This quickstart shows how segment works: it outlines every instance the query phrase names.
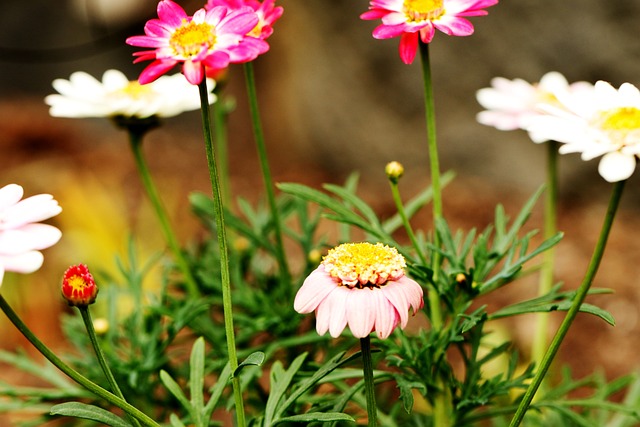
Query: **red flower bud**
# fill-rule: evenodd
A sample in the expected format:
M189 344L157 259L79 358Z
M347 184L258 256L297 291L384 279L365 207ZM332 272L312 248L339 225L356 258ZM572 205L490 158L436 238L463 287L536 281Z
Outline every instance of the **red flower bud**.
M63 296L70 306L86 307L94 302L98 293L98 289L93 277L85 264L79 264L68 268L63 277L61 290Z

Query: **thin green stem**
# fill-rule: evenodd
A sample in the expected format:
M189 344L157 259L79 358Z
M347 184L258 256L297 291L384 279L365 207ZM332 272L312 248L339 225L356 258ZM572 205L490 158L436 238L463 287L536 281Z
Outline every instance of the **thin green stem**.
M439 158L437 145L436 132L435 106L429 52L429 44L420 41L419 45L422 62L422 70L424 85L425 109L428 147L433 195L433 218L434 222L433 241L435 247L439 250L441 242L436 227L437 221L443 218L442 198L441 191ZM437 290L437 284L440 276L441 264L441 255L439 251L435 250L432 257L433 285L428 293L428 299L431 324L434 332L438 333L443 327L443 319L440 296ZM442 378L437 378L436 382L440 390L434 398L434 427L447 427L451 426L452 403L445 384Z
M275 247L277 260L282 278L286 283L290 283L291 279L284 249L282 235L282 227L280 217L277 206L273 182L270 170L259 111L254 73L252 62L243 63L251 117L255 141L261 168L268 202L272 218L276 243Z
M433 214L434 224L433 241L436 248L440 248L440 238L436 231L435 222L443 217L440 178L440 171L436 135L435 107L429 55L429 45L425 43L419 42L422 61L422 66L424 86L427 139L430 165L433 195ZM433 272L433 280L434 286L428 294L428 298L431 315L431 321L433 329L438 331L442 328L443 324L439 295L435 285L439 279L440 271L441 256L440 252L436 250L433 254L432 268Z
M66 364L59 358L41 341L40 341L13 310L1 294L0 297L0 308L19 331L42 355L61 371L77 383L85 388L92 393L124 411L124 412L140 421L144 425L150 427L160 427L160 425L141 411L120 398L94 383L82 375Z
M363 361L363 369L368 418L368 427L377 427L377 407L375 398L375 394L373 374L373 365L371 353L370 336L360 339L362 359Z
M621 181L614 184L608 208L603 223L599 238L593 253L584 278L573 299L572 304L545 354L537 371L524 396L519 405L515 415L510 424L510 427L515 427L519 426L523 419L525 414L546 374L561 344L587 295L600 264L620 200L624 187L625 181Z
M555 141L547 141L546 192L544 214L544 240L548 239L554 236L557 232L557 211L558 189L558 143ZM533 344L531 361L539 366L547 347L548 340L547 338L550 313L539 313L537 316L537 321ZM551 289L553 284L555 253L555 246L544 252L538 291L538 296L546 295Z
M220 173L221 188L223 204L228 207L230 206L231 198L228 146L227 129L227 111L223 101L221 91L216 87L215 92L217 96L217 101L211 105L213 120L213 128L215 135L215 144Z
M228 249L220 184L213 144L206 79L199 84L199 90L201 102L201 111L203 127L203 133L213 198L215 219L220 256L221 282L223 305L223 313L229 360L231 371L235 372L238 366L233 321L233 310L232 306ZM242 427L246 425L242 392L239 377L233 376L232 382L236 412L237 426Z
M116 380L107 362L103 352L99 344L95 331L89 308L88 306L78 307L90 340L96 354L99 363L110 385L112 392L126 402L126 400L118 385ZM131 422L136 426L140 426L138 420L133 417L129 416Z
M428 264L424 254L420 247L420 246L406 214L400 193L397 181L391 179L389 180L392 192L393 199L400 217L404 226L406 232L411 241L413 246L421 261L424 266Z
M157 217L160 223L162 232L179 268L183 275L188 292L191 297L197 297L201 295L195 279L181 250L180 246L171 226L169 219L156 187L153 180L142 151L142 138L145 132L130 128L128 133L130 138L130 145L139 174L148 197L155 211Z

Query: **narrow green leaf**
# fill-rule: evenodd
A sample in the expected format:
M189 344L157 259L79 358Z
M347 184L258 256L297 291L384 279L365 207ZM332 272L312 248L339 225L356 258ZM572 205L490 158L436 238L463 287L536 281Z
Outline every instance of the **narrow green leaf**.
M325 184L323 187L334 194L342 198L346 203L350 204L361 213L366 220L375 228L381 229L381 226L379 220L374 210L363 200L351 191L339 186L331 184Z
M229 382L231 375L231 370L230 365L227 361L227 363L220 374L215 385L213 385L209 391L210 393L210 397L205 408L205 412L204 419L210 419L213 412L226 386Z
M279 361L276 361L272 366L270 374L270 383L271 387L265 410L265 416L264 426L267 427L272 425L272 421L276 418L276 413L280 413L280 403L293 379L294 375L297 373L305 359L306 359L307 353L303 353L294 360L286 371L284 369Z
M191 405L193 409L193 413L196 418L193 422L197 425L200 425L200 422L203 411L204 405L203 389L204 385L204 372L205 364L204 360L205 356L205 345L204 338L200 337L193 343L190 360L190 389Z
M314 422L348 421L355 423L355 419L348 415L343 413L327 412L312 412L309 413L282 418L274 422L272 425L276 425L285 422L305 422L307 423Z
M265 353L260 351L252 353L241 363L239 365L233 373L232 378L237 376L242 369L247 366L261 366L265 359Z
M117 416L106 410L93 405L90 405L79 402L69 402L53 406L50 411L50 415L58 415L85 419L95 421L113 427L130 427L132 425Z
M184 423L180 420L178 416L173 413L170 416L170 422L172 427L186 427Z
M191 403L184 394L182 390L175 380L164 370L160 370L160 378L162 382L169 392L178 400L185 410L192 414L193 410Z

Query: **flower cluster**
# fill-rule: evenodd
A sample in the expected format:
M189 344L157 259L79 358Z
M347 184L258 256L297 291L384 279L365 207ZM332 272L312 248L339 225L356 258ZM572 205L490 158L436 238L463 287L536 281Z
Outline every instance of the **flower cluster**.
M147 22L145 26L145 35L129 37L126 42L131 45L151 49L134 53L137 58L134 62L153 60L142 72L139 79L141 84L150 83L178 64L182 64L182 72L191 84L199 84L203 79L207 70L215 71L224 69L231 63L240 63L247 62L268 51L269 46L264 39L270 34L267 16L263 13L270 11L269 20L275 20L274 9L268 9L270 2L265 5L266 9L261 9L263 23L257 11L245 2L233 2L238 8L230 8L217 2L210 2L207 8L198 9L191 17L176 3L170 0L161 0L157 6L158 18ZM261 25L267 29L253 33Z
M405 261L396 249L381 244L361 243L347 243L332 249L324 258L320 266L307 277L295 298L294 305L295 310L301 313L316 312L316 330L321 335L328 331L333 338L338 337L347 325L355 337L364 338L375 330L379 338L387 338L399 323L403 329L408 323L408 312L411 308L414 313L423 306L423 291L420 285L404 275Z
M5 271L10 271L22 273L30 273L39 269L43 262L43 255L39 251L57 243L61 236L60 230L53 226L39 223L60 213L62 209L51 195L43 194L37 195L21 200L25 191L20 185L10 184L0 188L0 286Z
M153 116L160 117L169 117L200 108L200 100L197 88L193 87L182 75L162 76L152 83L147 85L142 85L137 81L131 81L120 71L111 68L104 73L101 82L85 72L73 72L68 80L56 79L52 83L58 94L48 95L44 100L50 107L50 114L55 117L81 118L88 117L119 117L145 119ZM209 88L213 88L215 81L209 80L207 84ZM209 102L215 102L215 95L210 93Z
M610 182L622 181L629 178L635 170L637 159L640 155L640 91L631 83L624 83L617 89L605 81L599 81L594 85L585 82L569 83L560 73L552 72L545 75L538 84L530 84L521 79L509 80L502 78L493 79L491 88L480 89L477 94L478 102L487 109L477 115L478 122L504 130L525 129L535 143L553 140L562 143L559 149L560 154L580 152L583 160L590 160L603 155L598 168L601 177Z
M371 0L369 10L361 15L361 19L368 20L382 19L382 24L375 28L372 36L377 39L384 39L400 37L399 53L402 60L405 64L411 64L415 58L419 42L430 43L434 37L436 29L448 35L459 36L468 36L474 32L474 26L464 17L487 15L485 8L498 4L498 0Z

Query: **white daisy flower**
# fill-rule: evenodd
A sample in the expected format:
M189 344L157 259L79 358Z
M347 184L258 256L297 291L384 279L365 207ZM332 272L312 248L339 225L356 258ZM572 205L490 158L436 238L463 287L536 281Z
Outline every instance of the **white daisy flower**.
M529 122L527 130L562 143L559 153L581 153L582 160L590 160L602 155L598 169L601 176L610 183L628 179L635 170L637 158L640 154L640 92L633 84L625 83L617 89L607 82L598 81L590 95L580 94L561 94L561 101L566 109L561 109L550 106L544 107L546 114L538 116Z
M130 81L121 71L111 69L105 72L101 82L85 72L76 72L71 75L69 80L61 79L54 80L52 85L58 94L48 95L44 100L50 107L50 114L55 117L79 118L94 117L120 117L145 119L153 116L162 117L172 117L184 112L200 108L200 99L197 86L192 85L180 74L169 76L163 76L152 83L141 86L137 81ZM215 81L208 79L208 86L210 90L214 87ZM214 102L216 98L214 94L209 94L209 103Z
M505 130L527 129L529 121L542 113L540 105L549 104L561 107L558 97L565 93L590 92L594 86L586 82L577 82L570 84L564 76L557 72L549 72L542 77L538 83L530 83L522 79L515 79L511 80L501 77L497 77L491 80L491 87L480 89L476 94L477 100L487 110L480 112L477 116L477 121L482 124L495 127L499 130ZM533 142L540 143L549 140L543 135L539 135L530 130L529 135Z

